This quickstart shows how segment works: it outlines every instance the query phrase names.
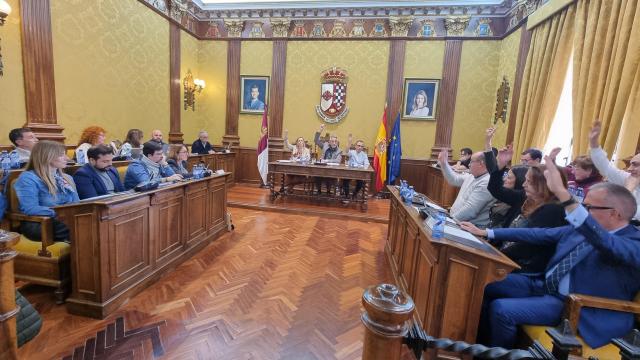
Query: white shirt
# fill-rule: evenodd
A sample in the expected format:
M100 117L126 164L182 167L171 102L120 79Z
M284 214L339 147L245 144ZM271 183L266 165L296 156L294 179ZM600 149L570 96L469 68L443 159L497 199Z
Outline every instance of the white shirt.
M456 173L448 163L441 169L445 178L450 185L461 188L455 201L450 210L450 214L456 221L468 221L479 227L485 228L489 223L490 208L496 201L487 189L490 175L486 173L480 176L476 177L469 173Z
M590 156L597 170L612 183L624 186L627 178L632 175L629 173L614 166L609 160L606 153L602 148L590 148ZM640 186L637 186L632 192L632 193L636 200L638 208L635 215L635 219L640 219Z
M426 107L419 108L411 111L410 116L415 116L426 117L430 115L429 110L429 108L425 106Z

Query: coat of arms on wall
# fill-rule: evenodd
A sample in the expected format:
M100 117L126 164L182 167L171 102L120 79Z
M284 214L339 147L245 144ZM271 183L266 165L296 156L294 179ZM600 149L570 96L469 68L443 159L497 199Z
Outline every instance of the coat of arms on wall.
M339 68L334 67L324 71L321 75L321 91L320 104L316 106L316 112L326 123L339 123L347 114L349 109L346 105L347 86L348 78L346 71Z

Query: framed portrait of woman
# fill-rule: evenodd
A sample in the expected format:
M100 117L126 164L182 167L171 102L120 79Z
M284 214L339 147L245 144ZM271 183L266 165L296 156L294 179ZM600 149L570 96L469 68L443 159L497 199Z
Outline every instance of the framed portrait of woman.
M407 78L404 83L403 114L402 119L428 120L435 120L439 84L440 80L436 79L423 79Z

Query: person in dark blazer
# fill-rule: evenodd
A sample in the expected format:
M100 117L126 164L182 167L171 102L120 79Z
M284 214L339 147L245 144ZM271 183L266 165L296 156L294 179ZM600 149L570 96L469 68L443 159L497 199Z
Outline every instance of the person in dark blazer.
M522 274L509 274L504 280L490 284L485 288L483 311L486 315L480 325L480 335L488 335L489 345L511 348L515 345L517 326L524 324L554 326L560 322L566 297L570 292L631 302L640 289L640 230L629 223L636 211L636 200L625 187L611 183L601 183L593 186L581 205L570 194L563 183L559 170L547 155L545 161L547 184L564 207L569 225L557 228L501 229L492 230L489 236L498 239L539 244L556 244L556 250L547 267L545 273L538 276L529 276ZM577 332L590 347L595 348L605 345L613 338L622 337L634 328L634 314L593 308L582 308Z
M188 167L187 161L189 153L187 147L183 144L172 144L169 146L169 150L167 154L167 163L171 168L175 174L179 174L183 176L183 178L190 178L194 175L187 169Z
M125 190L120 178L118 172L112 165L113 153L111 147L106 145L97 145L92 147L87 151L87 155L89 162L76 171L73 177L77 188L78 194L80 199L84 199L117 192L121 192Z
M205 131L199 131L199 139L193 142L191 149L191 154L211 154L215 153L212 146L209 142L209 134Z

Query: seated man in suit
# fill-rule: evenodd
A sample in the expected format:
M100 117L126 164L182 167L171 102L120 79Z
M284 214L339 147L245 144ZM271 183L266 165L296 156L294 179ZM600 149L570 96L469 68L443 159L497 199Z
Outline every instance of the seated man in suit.
M131 189L137 186L151 182L168 182L182 179L183 177L173 171L163 159L163 150L162 145L155 141L148 141L143 146L143 156L138 160L133 160L129 166L125 175L125 182L124 184L126 189Z
M456 173L448 163L448 151L442 150L438 157L438 162L444 177L449 184L461 188L450 210L450 214L456 221L467 221L472 223L476 226L482 228L486 227L489 223L490 210L495 200L487 188L490 178L485 161L484 152L477 152L472 155L469 164L469 173Z
M209 142L209 134L205 131L200 131L198 140L194 141L191 148L191 154L214 154L215 152L212 146Z
M592 187L581 205L574 200L562 183L559 171L547 155L545 175L549 189L554 193L565 208L568 225L563 227L542 229L495 229L489 232L489 237L493 239L537 243L556 244L556 252L549 262L545 273L537 275L509 274L505 280L490 284L485 290L480 336L488 336L490 345L512 348L516 339L516 326L523 324L554 326L560 322L565 298L569 293L576 293L628 301L632 300L640 288L640 231L628 223L636 212L636 202L632 194L622 186L611 183L600 183ZM621 337L632 329L634 322L634 314L585 307L581 312L578 328L579 334L590 347L596 348L607 344L612 338Z
M76 184L77 191L80 199L83 199L124 191L124 187L119 177L118 171L112 166L113 152L112 147L102 144L91 147L87 152L89 162L76 171L73 177Z
M325 128L325 124L322 124L314 136L314 143L321 148L320 158L324 162L341 163L342 159L342 151L338 147L338 138L334 135L330 136L329 141L325 142L320 140L320 136ZM327 188L327 193L330 193L330 189L334 187L336 179L317 177L315 181L318 194L322 193L321 192L322 183L325 183Z

